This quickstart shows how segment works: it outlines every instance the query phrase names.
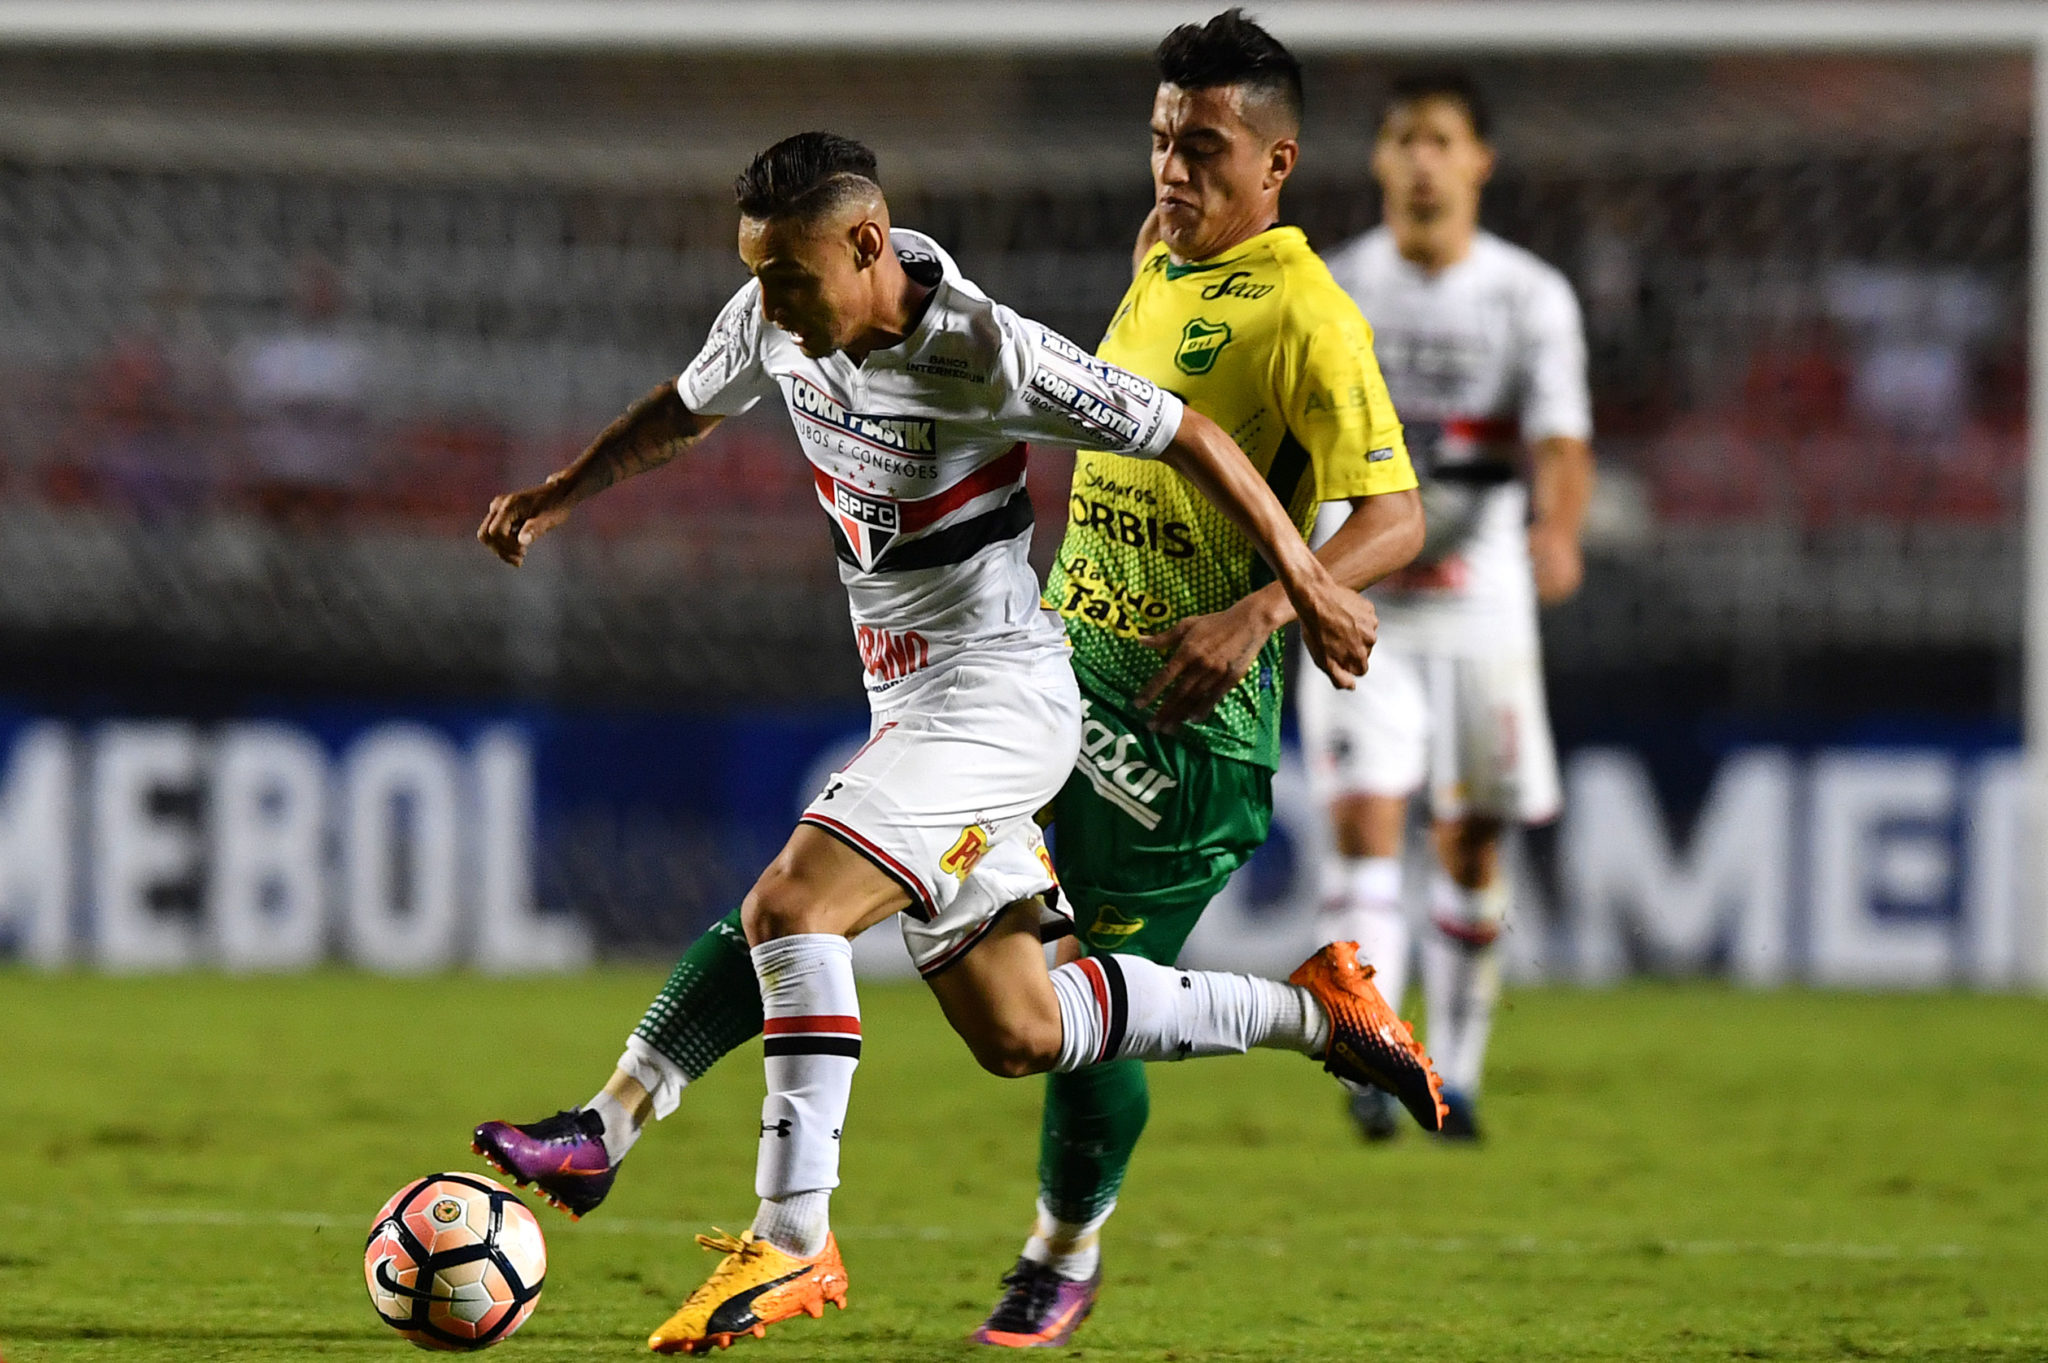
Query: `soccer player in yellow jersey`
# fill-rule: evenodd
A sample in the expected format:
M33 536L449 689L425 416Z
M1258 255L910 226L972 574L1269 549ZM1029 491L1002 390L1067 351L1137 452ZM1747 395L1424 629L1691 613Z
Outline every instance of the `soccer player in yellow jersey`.
M1282 707L1280 630L1292 616L1249 543L1174 473L1115 454L1082 450L1075 467L1067 530L1046 592L1066 621L1086 714L1082 755L1054 807L1057 869L1080 930L1063 954L1127 953L1171 964L1208 902L1267 836ZM1140 236L1134 278L1097 351L1100 358L1170 389L1232 434L1306 536L1323 502L1348 502L1352 515L1320 553L1337 580L1362 588L1405 566L1421 546L1423 526L1416 476L1372 348L1371 328L1296 228L1279 225L1279 194L1298 157L1300 68L1283 46L1236 10L1175 30L1161 45L1152 125L1155 207ZM1090 1312L1101 1280L1098 1241L1148 1113L1144 1065L1120 1062L1051 1077L1043 1119L1037 1223L977 1341L1014 1348L1063 1344ZM1432 1131L1440 1113L1414 1113Z

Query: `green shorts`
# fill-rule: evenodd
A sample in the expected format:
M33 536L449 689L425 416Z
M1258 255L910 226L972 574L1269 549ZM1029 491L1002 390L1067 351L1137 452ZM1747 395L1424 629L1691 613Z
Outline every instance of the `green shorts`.
M1062 890L1075 916L1081 941L1090 951L1132 954L1172 965L1207 904L1267 837L1272 814L1271 771L1256 764L1217 756L1199 746L1150 731L1139 718L1083 681L1084 721L1081 757L1054 804L1054 854Z

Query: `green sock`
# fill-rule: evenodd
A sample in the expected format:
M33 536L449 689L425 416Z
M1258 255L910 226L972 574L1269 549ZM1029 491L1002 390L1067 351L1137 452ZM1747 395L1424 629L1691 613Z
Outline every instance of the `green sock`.
M634 1033L682 1068L693 1082L724 1056L762 1032L764 1023L759 986L737 908L690 945L637 1026Z
M1149 1114L1149 1097L1143 1062L1124 1059L1071 1072L1049 1074L1042 1124L1039 1176L1044 1207L1059 1221L1076 1224L1088 1222L1115 1201Z

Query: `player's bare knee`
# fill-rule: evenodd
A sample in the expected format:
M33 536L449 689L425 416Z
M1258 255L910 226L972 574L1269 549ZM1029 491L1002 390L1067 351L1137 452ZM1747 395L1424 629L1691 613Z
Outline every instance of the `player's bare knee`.
M1466 889L1480 889L1491 883L1494 877L1503 825L1499 819L1475 817L1440 823L1436 830L1436 841L1440 860L1446 872L1454 882Z
M772 866L763 873L741 904L741 920L750 943L755 945L788 936L827 930L819 924L819 906L815 896L797 879Z
M1352 793L1335 796L1330 807L1333 835L1339 855L1354 858L1399 856L1405 830L1406 798Z
M987 1071L1000 1077L1021 1078L1049 1072L1057 1066L1063 1037L1057 1016L1049 1020L1037 1019L1007 1021L971 1043L976 1060Z

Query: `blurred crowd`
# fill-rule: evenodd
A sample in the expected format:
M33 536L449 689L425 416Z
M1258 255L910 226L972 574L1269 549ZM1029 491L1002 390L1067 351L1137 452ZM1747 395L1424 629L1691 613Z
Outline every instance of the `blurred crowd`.
M590 431L541 432L475 409L393 411L377 397L389 366L405 362L352 323L342 307L342 283L330 262L305 262L289 315L279 325L224 344L180 323L187 316L173 304L157 313L161 324L133 330L78 366L17 374L3 449L12 495L59 507L94 507L153 524L215 513L258 517L293 531L337 534L379 525L442 535L473 529L490 497L573 458ZM606 536L657 531L664 522L744 514L780 514L805 505L811 482L773 422L743 421L711 448L589 507L578 523Z
M1659 518L1671 522L1768 521L1814 528L1861 522L1988 524L2016 521L2020 513L2026 454L2024 349L2013 328L1997 329L2000 310L1985 285L1963 272L1858 268L1835 271L1826 314L1802 319L1751 352L1727 401L1706 410L1678 413L1638 444L1643 471L1652 479Z
M78 367L17 377L3 456L13 494L61 507L92 506L154 522L206 513L248 514L307 532L394 523L437 534L470 529L492 495L570 459L591 430L542 432L472 409L392 412L375 398L386 366L402 362L349 322L334 267L318 260L305 264L288 318L223 346L179 328L176 308L162 314L167 325L132 331ZM1788 522L1817 527L1866 520L1992 523L2018 518L2025 453L2025 358L2017 336L1986 328L2000 313L1967 273L1864 269L1839 271L1828 312L1798 319L1755 345L1716 399L1690 406L1603 401L1603 457L1646 481L1658 519L1673 522ZM775 419L749 421L680 465L593 504L579 521L602 535L660 534L664 525L737 515L788 515L808 507L810 486L794 447ZM1588 300L1596 337L1601 319L1598 294Z
M616 488L577 512L559 550L510 575L468 540L491 496L560 468L624 405L685 364L743 273L733 254L730 192L709 176L553 183L544 179L299 164L353 144L293 143L281 165L128 165L8 156L0 119L0 491L16 514L0 523L0 628L102 676L176 655L191 669L328 681L345 658L369 686L747 698L851 686L856 670L813 486L782 414L758 409L674 466ZM1739 140L1615 147L1569 103L1529 93L1513 126L1528 133L1487 191L1485 224L1565 270L1584 306L1606 503L1590 526L1596 589L1551 623L1552 661L1781 654L1811 645L1950 639L1998 649L2018 636L2014 593L2025 442L2026 140L1998 127L1891 126L1882 145L1835 140L1791 152L1750 96L1778 87L1767 70L1698 120ZM1095 169L1061 155L1016 168L985 128L965 141L1003 173L891 188L898 219L933 234L992 295L1092 346L1123 287L1146 189L1121 151ZM1369 174L1325 160L1289 190L1285 209L1319 247L1335 246L1378 220ZM1047 103L1041 130L1115 149L1129 110L1107 96L1088 121ZM1064 453L1039 452L1033 482L1043 563L1065 518ZM1624 103L1648 98L1656 71L1629 71ZM829 660L792 673L790 656Z
M898 219L935 235L992 294L1091 345L1128 276L1128 244L1147 207L1140 121L1153 76L1142 59L807 57L53 53L0 53L0 474L10 497L154 522L218 513L294 529L396 526L434 535L468 530L491 493L555 468L629 399L686 361L739 274L725 179L768 127L812 126L829 111L880 149ZM1918 57L1490 58L1474 68L1499 112L1501 165L1486 194L1485 222L1566 271L1585 307L1602 457L1662 524L2013 523L2019 514L2031 69L2025 60ZM784 428L747 422L698 457L603 499L577 521L606 540L659 537L666 527L808 513L810 488ZM1388 71L1365 54L1317 61L1302 160L1283 205L1318 247L1332 247L1376 222L1369 115Z

